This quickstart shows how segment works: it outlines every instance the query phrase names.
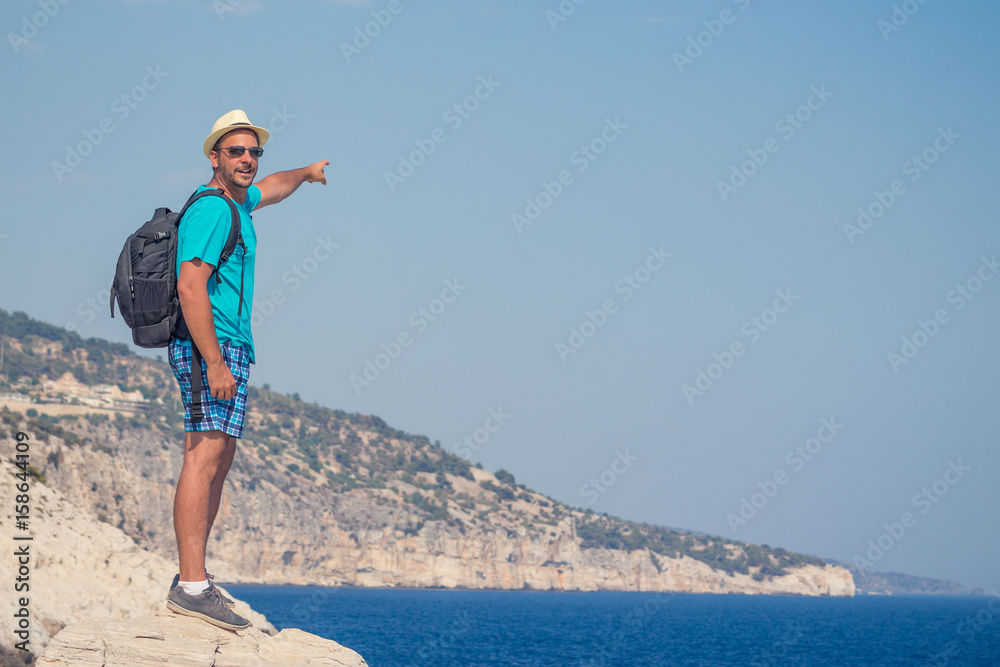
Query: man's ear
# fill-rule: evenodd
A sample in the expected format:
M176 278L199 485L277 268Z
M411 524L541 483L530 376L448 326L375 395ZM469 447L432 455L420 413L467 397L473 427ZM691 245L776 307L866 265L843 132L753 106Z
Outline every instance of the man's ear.
M209 158L213 168L213 171L218 169L219 163L219 151L212 149L209 154Z

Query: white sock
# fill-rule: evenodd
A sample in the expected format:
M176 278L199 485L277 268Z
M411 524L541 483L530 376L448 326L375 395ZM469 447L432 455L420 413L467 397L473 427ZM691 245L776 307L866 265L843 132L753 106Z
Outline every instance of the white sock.
M209 588L209 583L207 579L199 582L191 582L179 581L178 583L186 594L194 596L200 594Z

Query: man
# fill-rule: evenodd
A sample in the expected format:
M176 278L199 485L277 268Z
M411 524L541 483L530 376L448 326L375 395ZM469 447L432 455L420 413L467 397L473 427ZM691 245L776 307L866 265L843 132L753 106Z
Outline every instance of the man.
M246 404L249 364L255 363L250 318L252 306L257 239L250 212L286 199L304 182L326 184L324 160L300 169L274 173L252 185L269 135L268 131L252 124L242 110L233 110L217 120L202 147L213 168L213 179L197 190L221 188L240 213L242 242L224 262L220 257L233 225L230 204L216 195L203 197L190 206L179 223L177 290L184 319L192 340L172 339L168 347L170 362L179 383L185 408L185 451L183 465L175 492L174 519L180 566L168 593L167 607L174 612L201 618L217 626L234 630L249 627L249 622L229 609L232 601L224 597L212 583L204 565L208 537L220 505L223 485L235 454L237 439L241 438ZM192 407L192 365L201 377L201 417Z

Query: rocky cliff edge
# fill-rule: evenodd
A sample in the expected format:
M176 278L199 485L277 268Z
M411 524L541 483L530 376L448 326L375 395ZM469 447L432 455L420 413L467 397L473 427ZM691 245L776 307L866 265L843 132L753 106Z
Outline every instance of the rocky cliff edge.
M234 633L165 610L165 599L170 580L176 571L172 562L140 548L119 529L99 521L67 500L60 492L37 482L32 485L30 530L17 535L33 537L30 541L18 541L31 553L27 578L28 590L0 597L0 635L5 645L0 647L0 660L5 665L38 665L177 666L268 665L366 665L360 655L328 640L291 628L278 633L266 618L238 599L235 611L251 620L251 629ZM15 636L20 597L27 598L29 611L27 652L7 644ZM4 581L15 581L16 558L3 558L1 575ZM15 532L10 516L1 516L0 534L9 537ZM13 506L13 498L3 498L5 506ZM13 486L4 484L4 497Z

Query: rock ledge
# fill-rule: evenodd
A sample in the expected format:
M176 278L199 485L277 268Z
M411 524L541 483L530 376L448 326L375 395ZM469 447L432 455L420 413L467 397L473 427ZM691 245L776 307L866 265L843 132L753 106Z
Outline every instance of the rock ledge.
M53 637L37 662L35 667L164 667L246 667L269 666L295 667L299 666L368 667L359 654L334 642L297 629L287 629L270 636L253 627L237 632L226 631L199 620L166 611L130 620L91 619L72 624Z

